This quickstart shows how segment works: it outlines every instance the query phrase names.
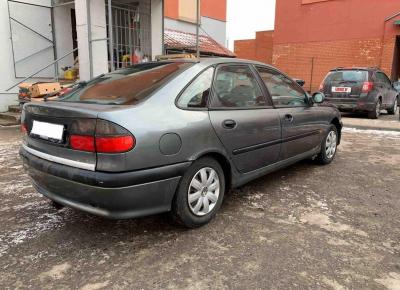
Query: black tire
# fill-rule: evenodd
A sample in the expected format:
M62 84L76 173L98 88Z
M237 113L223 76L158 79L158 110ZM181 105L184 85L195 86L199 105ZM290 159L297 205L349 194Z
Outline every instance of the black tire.
M368 113L368 118L373 119L378 119L380 115L380 110L382 106L381 100L379 99L378 99L375 104L375 109L372 111Z
M398 99L396 96L393 106L391 108L387 109L388 114L393 115L395 115L397 111L398 107Z
M331 163L335 157L337 152L337 144L339 139L338 132L336 126L332 125L331 126L326 135L322 141L321 146L321 150L319 154L317 156L315 160L320 164L322 165L326 165ZM326 151L328 136L332 133L333 131L336 137L336 145L334 153L332 156L328 156L327 153L327 149Z
M220 164L216 160L206 157L197 160L192 164L182 178L176 192L173 200L171 213L173 220L179 224L189 228L196 228L204 225L210 222L214 218L222 203L224 197L225 187L225 177ZM194 177L198 174L201 169L205 169L207 168L211 168L217 173L219 181L219 196L212 209L206 214L202 216L195 215L189 205L188 198L189 187Z

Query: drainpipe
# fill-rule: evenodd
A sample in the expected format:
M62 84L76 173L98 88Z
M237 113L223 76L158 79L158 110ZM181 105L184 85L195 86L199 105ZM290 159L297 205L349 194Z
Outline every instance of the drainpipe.
M198 60L200 57L199 40L199 34L200 16L200 0L197 0L196 5L197 5L197 9L196 26L196 56Z

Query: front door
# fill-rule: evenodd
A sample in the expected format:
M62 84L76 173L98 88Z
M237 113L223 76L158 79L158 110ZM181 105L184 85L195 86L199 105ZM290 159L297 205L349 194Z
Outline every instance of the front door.
M215 76L214 81L213 97L210 106L209 114L213 127L224 146L228 152L236 167L241 172L248 172L269 165L278 161L280 150L281 126L278 112L273 108L271 103L265 97L264 91L258 82L250 66L241 64L231 64L218 66Z
M258 66L257 69L272 98L273 103L276 109L279 114L282 126L282 147L280 159L283 160L308 152L319 147L324 133L322 121L322 117L318 112L324 113L316 107L309 106L306 93L298 84L279 72L271 68Z

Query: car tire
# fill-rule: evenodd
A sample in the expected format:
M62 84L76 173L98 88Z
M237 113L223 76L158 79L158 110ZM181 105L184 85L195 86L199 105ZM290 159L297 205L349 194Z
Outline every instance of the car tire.
M395 115L397 111L398 107L398 99L396 96L393 106L391 108L387 109L388 114L393 115Z
M332 125L331 126L321 144L321 150L320 152L315 159L319 164L326 165L331 163L336 155L337 151L338 137L338 132L336 126Z
M368 113L368 118L373 119L378 119L380 115L380 111L382 107L382 104L380 99L378 99L375 104L375 109L372 111Z
M225 190L225 177L220 164L216 160L206 157L197 160L192 164L182 178L180 182L172 203L172 210L171 212L173 220L179 224L189 228L196 228L204 225L208 223L214 218L222 203Z

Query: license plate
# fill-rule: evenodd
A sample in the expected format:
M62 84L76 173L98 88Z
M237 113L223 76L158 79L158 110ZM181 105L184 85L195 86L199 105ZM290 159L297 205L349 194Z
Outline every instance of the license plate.
M33 123L32 129L30 133L39 137L42 139L49 140L61 141L63 138L64 126L62 125L49 123L45 122L41 122L34 120Z
M351 87L332 87L332 92L337 93L351 93Z

